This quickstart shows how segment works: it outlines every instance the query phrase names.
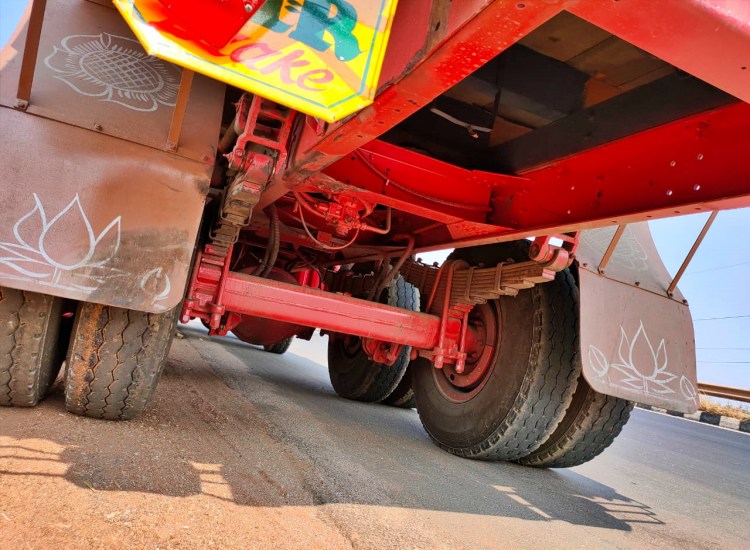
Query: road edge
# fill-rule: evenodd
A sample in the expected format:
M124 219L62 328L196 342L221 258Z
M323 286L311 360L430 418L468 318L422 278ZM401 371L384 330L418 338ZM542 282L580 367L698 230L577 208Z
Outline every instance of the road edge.
M636 407L646 410L669 415L724 428L738 431L746 433L750 433L750 420L742 420L703 411L698 411L694 413L683 413L669 410L662 408L644 404L636 403Z

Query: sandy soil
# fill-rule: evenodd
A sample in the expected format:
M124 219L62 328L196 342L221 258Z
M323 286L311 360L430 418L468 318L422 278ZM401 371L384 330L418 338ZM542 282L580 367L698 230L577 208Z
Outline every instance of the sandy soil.
M153 403L142 418L128 422L95 421L66 413L60 379L49 397L36 409L0 409L0 549L35 548L390 548L653 547L680 548L741 547L744 537L740 528L733 529L742 514L717 515L705 507L741 510L747 494L745 478L717 489L718 481L704 474L674 493L673 463L696 452L660 450L644 458L644 444L628 432L604 455L586 467L566 472L540 471L509 464L483 463L458 459L431 445L414 411L352 402L336 397L326 379L324 342L296 348L282 358L233 341L209 342L188 329L189 338L176 340ZM716 437L730 437L721 429ZM644 459L653 465L642 469Z
M122 423L98 421L77 417L65 412L60 380L45 403L32 410L10 409L0 412L0 548L94 548L301 547L313 539L319 546L334 548L351 547L352 541L329 519L314 509L315 491L305 483L304 472L307 466L285 451L257 425L260 420L248 403L216 378L205 365L190 366L192 351L186 341L176 341L171 358L153 405L140 420Z

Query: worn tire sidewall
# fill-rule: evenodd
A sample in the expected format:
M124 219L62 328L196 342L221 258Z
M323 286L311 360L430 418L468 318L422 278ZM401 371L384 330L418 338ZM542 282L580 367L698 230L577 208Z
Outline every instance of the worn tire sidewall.
M531 370L530 365L537 361L533 355L537 350L535 332L542 329L535 313L535 302L540 289L535 288L512 297L498 299L494 305L500 309L500 344L485 383L472 397L462 402L453 401L441 390L437 377L445 376L440 370L433 367L429 360L421 359L412 362L413 386L419 415L426 430L441 446L458 450L478 445L490 439L508 417L520 393L527 375Z
M345 336L332 336L329 341L328 350L328 367L331 383L337 394L349 399L377 402L387 398L398 386L408 366L411 347L405 345L393 366L373 362L360 346L356 354L351 354L346 351L344 341ZM399 278L391 282L381 296L379 302L388 304L395 307L407 307L402 301L406 298L398 292L398 283L406 284L400 276ZM376 388L378 381L392 374L395 375L388 386ZM418 293L414 297L417 310L419 306L418 289L409 285L408 291ZM391 370L396 368L398 372Z

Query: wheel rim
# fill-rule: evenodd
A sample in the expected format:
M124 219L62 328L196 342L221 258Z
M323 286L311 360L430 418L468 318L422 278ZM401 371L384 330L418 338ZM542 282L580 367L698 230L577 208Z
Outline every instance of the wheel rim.
M442 392L449 400L457 402L468 401L479 393L490 377L495 365L499 349L501 319L497 301L476 306L469 315L469 324L476 336L474 350L467 350L468 356L463 372L457 373L455 364L444 365L442 369L433 369L439 387Z

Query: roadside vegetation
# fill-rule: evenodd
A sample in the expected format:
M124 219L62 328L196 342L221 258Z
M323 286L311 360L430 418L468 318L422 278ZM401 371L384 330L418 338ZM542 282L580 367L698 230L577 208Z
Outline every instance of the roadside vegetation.
M700 398L700 410L706 412L729 417L741 420L750 420L750 405L738 403L734 404L722 403L713 400L707 396L701 395Z

